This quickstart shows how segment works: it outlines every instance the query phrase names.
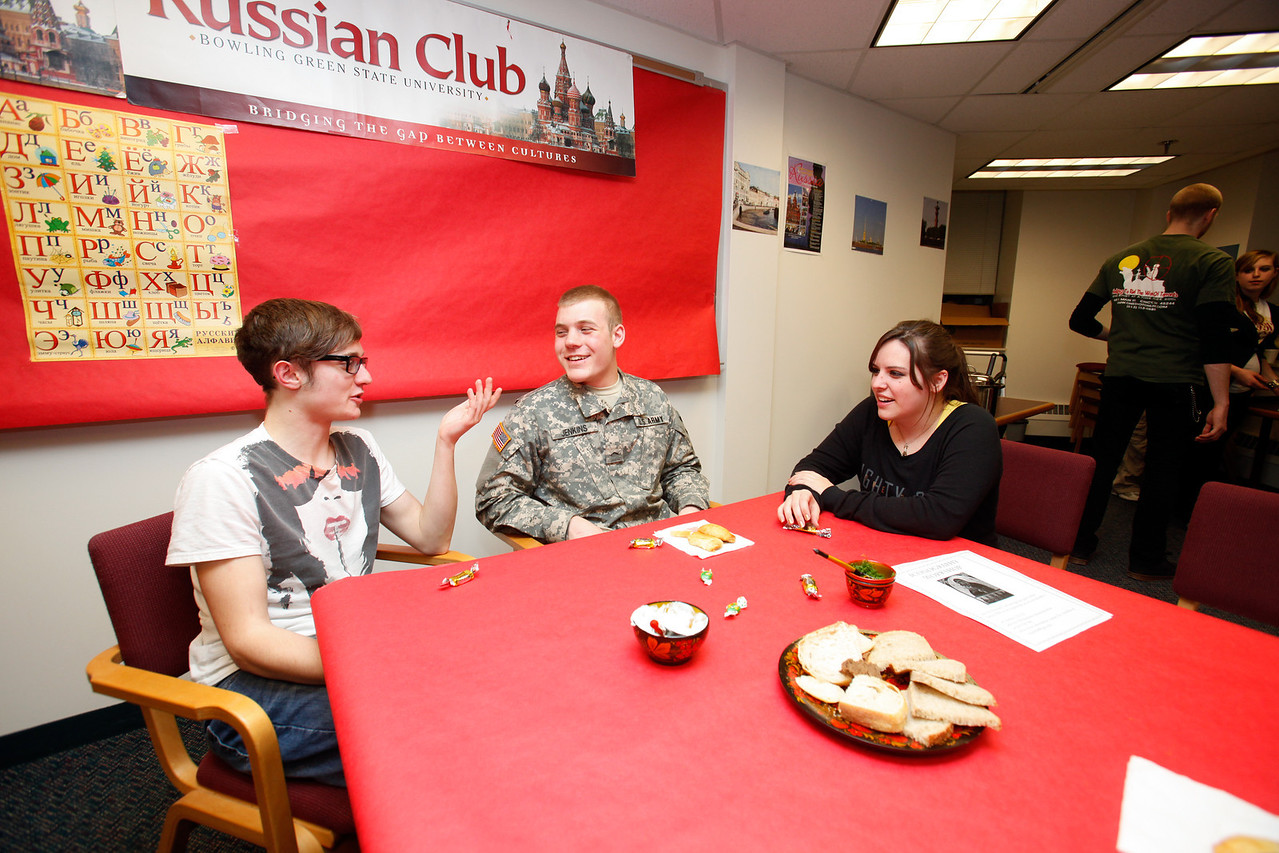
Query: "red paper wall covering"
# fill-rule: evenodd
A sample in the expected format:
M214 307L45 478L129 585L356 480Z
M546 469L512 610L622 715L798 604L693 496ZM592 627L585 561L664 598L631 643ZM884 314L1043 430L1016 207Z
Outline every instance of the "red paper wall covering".
M637 177L623 178L439 150L247 124L225 138L243 311L270 297L289 296L330 300L360 317L373 380L368 397L377 400L458 395L477 377L490 375L506 389L531 389L560 374L551 346L555 299L567 287L591 283L607 286L622 302L628 334L618 359L624 370L655 380L719 373L714 301L722 200L724 93L635 69ZM0 262L0 369L10 390L0 411L0 429L252 410L262 405L261 393L233 357L37 363L30 362L11 244L1 229L4 255ZM6 91L105 109L182 119L180 114L134 108L122 101L3 81Z

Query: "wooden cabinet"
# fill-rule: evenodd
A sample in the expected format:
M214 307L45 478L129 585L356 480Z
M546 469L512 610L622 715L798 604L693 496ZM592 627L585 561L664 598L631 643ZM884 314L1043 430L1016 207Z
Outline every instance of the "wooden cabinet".
M960 346L980 348L1001 348L1005 346L1008 323L1006 305L979 305L944 302L941 307L940 322L951 334Z

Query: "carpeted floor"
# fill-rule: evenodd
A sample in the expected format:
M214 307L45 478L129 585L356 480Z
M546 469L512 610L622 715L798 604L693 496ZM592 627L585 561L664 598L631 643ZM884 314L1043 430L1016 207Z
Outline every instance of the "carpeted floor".
M143 728L0 770L0 850L31 853L71 853L97 851L128 853L156 850L166 810L178 798L175 790L159 767L146 730ZM198 826L191 834L188 849L192 853L248 853L262 849L227 835ZM204 753L203 732L194 722L184 729L184 736L193 755Z
M159 768L145 730L139 729L0 770L0 851L73 853L77 851L154 851L166 810L177 794ZM1113 497L1099 536L1099 548L1088 566L1071 566L1069 570L1167 602L1176 602L1170 581L1140 582L1127 576L1127 546L1135 504ZM188 848L195 853L254 851L260 848L204 828L195 829ZM1002 548L1041 562L1047 560L1048 553L1011 541L1002 541ZM1204 612L1279 636L1279 629L1206 608ZM185 733L190 751L203 754L203 733L192 723ZM1169 537L1169 558L1176 561L1185 531L1173 527Z

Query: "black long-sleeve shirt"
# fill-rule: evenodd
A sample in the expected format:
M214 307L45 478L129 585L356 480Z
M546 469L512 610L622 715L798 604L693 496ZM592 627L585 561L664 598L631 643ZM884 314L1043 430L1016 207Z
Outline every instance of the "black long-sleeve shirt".
M944 539L960 536L986 544L995 544L995 521L1002 461L998 430L990 413L975 404L960 405L945 418L923 446L909 456L901 456L890 436L887 423L879 418L873 396L860 402L811 453L804 457L793 469L818 472L836 484L857 477L861 490L846 491L835 484L819 496L821 509L883 531Z

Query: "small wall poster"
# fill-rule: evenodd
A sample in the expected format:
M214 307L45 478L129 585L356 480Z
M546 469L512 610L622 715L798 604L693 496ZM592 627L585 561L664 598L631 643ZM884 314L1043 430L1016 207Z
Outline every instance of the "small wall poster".
M854 250L882 255L884 250L884 240L886 217L886 202L865 197L859 195L855 197L855 203L852 246Z
M761 233L776 234L778 230L780 171L734 161L734 188L732 225L734 229Z
M938 200L925 197L923 205L921 220L921 234L920 245L940 249L945 249L948 208L948 202Z
M790 156L788 164L788 193L784 247L820 254L822 226L824 209L825 166Z

